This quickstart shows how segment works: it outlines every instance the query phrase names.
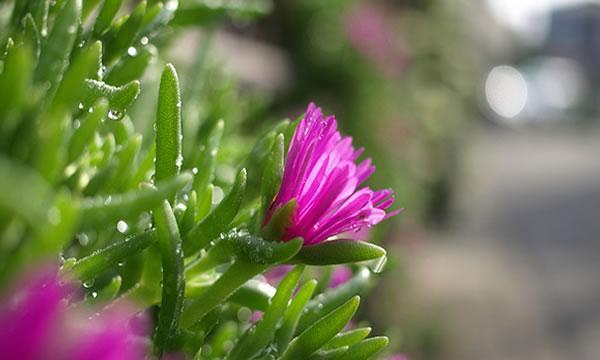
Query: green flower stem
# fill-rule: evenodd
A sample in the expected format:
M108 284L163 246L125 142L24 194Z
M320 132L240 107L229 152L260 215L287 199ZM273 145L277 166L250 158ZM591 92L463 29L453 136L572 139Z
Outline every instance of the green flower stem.
M253 277L265 271L271 264L259 264L237 259L225 273L206 291L196 300L194 301L183 311L181 323L183 327L189 327L202 318L207 313L231 296L232 293ZM302 239L294 239L275 249L276 252L273 257L274 260L273 264L283 262L295 255L300 250L302 243Z

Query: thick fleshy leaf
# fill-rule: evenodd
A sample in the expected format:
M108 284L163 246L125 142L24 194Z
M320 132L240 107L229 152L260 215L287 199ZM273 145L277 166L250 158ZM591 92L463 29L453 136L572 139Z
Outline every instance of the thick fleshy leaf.
M173 211L168 201L164 200L161 207L157 207L154 211L155 227L162 258L162 297L158 319L158 323L154 339L154 343L155 351L160 355L168 344L178 328L179 318L181 314L184 296L185 284L184 265L183 252L181 248L181 239Z
M43 84L48 83L52 89L58 83L68 65L70 57L81 21L80 17L81 9L81 0L67 0L62 8L57 14L52 27L45 42L42 47L38 65L35 75L36 82Z
M285 349L289 343L291 341L296 330L297 325L303 310L311 298L313 294L317 284L316 280L311 280L307 282L300 288L291 302L285 313L284 318L280 327L276 332L275 343L279 349Z
M275 335L273 331L284 314L294 290L304 269L304 266L297 266L284 277L277 287L277 291L271 302L269 308L265 311L263 316L254 329L249 335L242 338L232 350L227 359L245 359L252 358L268 345L273 339Z
M116 31L107 33L105 37L106 46L104 54L105 63L110 64L114 63L116 59L125 54L134 41L137 37L142 25L143 20L146 9L146 0L140 2L131 14L121 24Z
M68 161L71 162L81 155L93 138L95 132L102 120L107 116L108 108L108 103L105 99L101 99L89 109L92 110L86 114L80 121L80 126L75 130L70 139L68 151Z
M82 204L82 212L80 228L85 229L102 227L111 222L115 223L120 220L133 218L145 211L151 210L161 204L163 200L172 198L176 193L191 181L191 174L187 173L182 173L176 177L159 184L156 189L147 188L139 190L135 190L122 194L102 196L84 200Z
M120 262L129 257L138 253L149 246L157 240L156 231L151 230L115 243L105 248L96 251L90 255L80 259L70 268L65 270L70 274L81 281L88 281L95 278L107 270L115 266Z
M181 142L182 138L181 121L181 100L178 76L172 64L168 64L162 73L159 91L157 112L156 119L156 146L155 179L159 183L174 176L179 173L183 160L181 152L182 148Z
M229 193L209 215L205 219L190 230L184 237L183 249L188 257L197 251L205 247L209 242L217 237L221 233L227 230L230 223L236 216L245 193L247 174L244 168L239 173L233 186Z
M361 341L368 336L371 331L371 327L364 327L351 330L337 335L326 344L323 348L324 350L339 348L339 347L350 346L355 344Z
M184 310L181 321L183 327L187 327L191 326L219 304L228 298L234 292L250 279L266 270L270 266L266 264L249 263L240 259L235 261L208 290L203 293L199 298L194 301ZM280 263L285 261L295 255L299 250L302 244L301 239L296 239L288 242L277 248L274 254L273 259L274 263Z
M117 120L122 118L125 112L138 96L140 92L140 82L136 80L128 83L119 87L112 86L100 81L90 79L86 79L85 82L86 86L82 104L85 107L89 107L101 97L106 97L109 101L110 110L108 118L112 120Z
M331 265L353 263L364 261L379 259L386 256L386 250L374 244L360 240L346 239L336 239L334 240L326 241L315 245L305 246L296 256L293 260L302 263L310 265Z
M360 301L359 297L355 296L329 313L314 323L291 342L289 346L283 354L281 360L301 359L309 356L317 351L343 329L350 320L358 308Z
M108 30L111 25L113 20L122 4L122 0L104 0L94 24L93 31L96 36L104 34Z
M385 348L389 342L388 338L384 336L378 336L380 337L375 337L364 340L350 347L344 354L337 358L339 360L358 360L371 359L375 355Z
M299 321L297 331L301 332L305 330L318 319L330 312L353 296L360 294L369 286L370 270L363 268L349 281L335 289L331 289L319 295L309 302Z

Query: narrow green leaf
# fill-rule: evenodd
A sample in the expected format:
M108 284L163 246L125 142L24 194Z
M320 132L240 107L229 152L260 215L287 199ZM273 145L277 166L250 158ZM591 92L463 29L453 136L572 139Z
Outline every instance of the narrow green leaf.
M32 46L34 58L36 63L39 59L41 48L41 40L39 31L36 22L31 13L28 13L23 20L24 33L23 40L24 43Z
M197 206L197 196L196 191L192 190L189 195L189 199L186 203L186 209L183 217L180 224L180 228L182 233L186 233L194 226L195 222Z
M38 65L35 75L36 82L43 84L48 84L49 88L53 88L62 76L64 71L68 65L70 55L73 48L74 44L81 21L80 17L81 9L81 0L67 0L61 10L57 14L52 28L47 39L42 47Z
M285 312L293 292L304 270L304 266L297 266L285 276L277 287L277 291L271 302L271 304L264 314L262 319L258 323L254 329L254 331L247 336L242 338L229 354L228 359L246 359L254 357L272 341L275 335L273 330L276 329L278 323L283 316Z
M106 303L114 299L117 295L120 289L122 284L122 280L121 276L117 275L111 279L108 285L96 292L92 293L92 296L87 298L87 303L91 305L100 304Z
M111 177L110 181L106 183L102 188L106 193L113 192L120 192L125 189L129 179L130 171L133 167L142 142L142 135L138 134L131 137L127 143L121 149L115 153L114 157L119 161L114 173L116 176Z
M133 81L142 77L151 60L157 57L157 51L155 47L151 45L147 45L124 57L106 73L104 80L108 83L117 86L121 86L129 82Z
M261 231L262 236L266 239L273 241L282 241L284 235L286 230L289 226L291 222L293 214L295 213L297 204L296 199L292 199L283 206L276 209L273 214L269 222Z
M282 360L295 359L301 359L309 356L318 350L343 329L350 320L358 308L360 301L359 297L355 296L325 316L321 318L309 327L291 342L289 346L281 357Z
M101 54L102 48L102 42L96 41L81 51L67 69L61 81L53 100L51 107L56 108L61 107L65 107L70 110L73 107L81 100L81 96L85 86L84 80L96 71Z
M337 359L349 349L348 345L342 347L337 348L330 350L323 350L315 352L315 353L308 358L308 360L330 360Z
M56 183L62 175L60 172L66 164L67 158L67 132L72 120L70 116L66 110L57 110L44 114L39 114L41 122L37 125L37 143L35 149L35 160L34 164L42 176L50 183Z
M22 110L31 99L32 78L31 74L33 67L33 56L31 46L26 45L13 47L4 60L3 65L3 71L0 75L0 109L0 132L2 139L0 142L0 148L8 148L9 144L14 141L13 132L19 124Z
M96 36L102 35L108 30L111 25L113 20L122 4L122 0L104 0L94 24L93 31Z
M91 280L97 277L105 271L115 266L120 262L138 253L149 246L156 241L156 230L151 230L115 243L105 248L98 250L87 256L78 260L73 267L67 270L67 273L84 282Z
M156 145L154 141L150 146L146 153L140 161L130 180L128 188L134 187L143 182L149 181L154 171L154 160L156 152Z
M352 346L342 355L336 359L343 360L365 360L370 359L388 345L389 341L387 337L383 336L379 336L363 340L359 343Z
M317 284L316 280L310 280L303 285L297 293L285 313L283 321L280 328L277 331L275 338L275 343L278 349L282 350L286 348L294 336L298 322L306 305L311 298Z
M229 193L207 217L188 232L184 237L183 249L187 257L206 246L209 242L217 237L221 233L227 230L228 226L235 217L243 199L246 188L246 184L247 174L244 168L239 173L233 186Z
M43 222L53 200L52 190L40 175L29 167L25 165L15 162L1 155L0 156L0 192L0 209L6 210L27 220L30 225L37 226Z
M353 263L377 259L385 257L386 253L385 249L371 243L359 240L345 239L337 239L328 241L314 245L306 246L295 256L294 261L310 265L331 265Z
M261 204L257 218L257 231L262 225L263 219L270 206L279 190L280 185L283 174L284 162L284 138L283 134L279 134L274 140L271 152L267 158L267 161L264 167L261 184Z
M242 260L236 260L208 290L202 293L200 297L192 302L184 310L181 320L182 326L189 327L202 318L203 316L225 300L234 292L250 279L267 269L270 265L250 263ZM303 242L299 239L294 239L284 244L279 248L274 256L275 263L279 263L285 261L295 255L299 250Z
M124 54L133 43L137 37L146 11L146 1L144 0L138 4L134 10L121 25L117 31L106 38L106 47L104 55L105 62L108 64L112 64L116 59Z
M195 174L193 188L200 193L205 191L205 190L213 181L216 164L216 158L219 145L222 137L224 127L224 123L221 119L210 129L208 134L203 142L202 141L199 147L199 156L198 154L199 161L195 161L194 164L197 164L197 174Z
M82 104L87 108L97 101L100 97L104 97L108 99L110 108L109 115L109 119L116 120L121 119L125 112L137 97L140 92L140 85L139 81L132 81L122 86L118 87L112 86L100 81L90 79L86 79L85 82L86 85Z
M103 196L84 200L82 204L82 220L80 225L81 229L97 228L101 228L105 227L107 223L115 223L119 220L124 219L130 219L137 216L141 213L152 209L160 205L164 199L170 199L181 189L191 181L191 174L187 173L183 173L178 176L162 183L158 185L156 189L148 189L134 190L123 194Z
M156 161L155 165L156 169L155 178L157 183L170 178L179 173L183 160L181 152L182 149L181 144L182 137L181 128L181 100L179 82L176 71L172 64L168 64L165 68L162 74L160 84L158 102L156 121Z
M251 279L230 296L230 301L239 305L247 307L254 310L266 311L276 291L276 289L268 283L257 280Z
M185 284L183 253L181 247L181 239L174 214L169 202L165 199L161 207L157 207L154 211L155 224L158 240L158 244L161 250L163 275L162 284L162 298L161 302L157 328L155 334L154 341L155 351L160 355L168 344L178 327L183 303Z
M82 12L82 18L85 19L89 16L96 7L101 0L85 0L83 1Z
M350 346L355 344L359 342L368 336L371 331L371 327L364 327L362 328L357 328L337 335L326 344L322 349L329 350L346 346Z
M302 332L308 328L312 324L320 318L342 304L344 302L351 297L362 293L369 286L370 271L363 267L350 281L334 289L329 290L310 301L300 319L297 331Z
M106 116L108 111L108 103L105 99L101 99L90 108L92 112L89 112L81 119L79 128L76 129L70 139L68 151L68 162L71 162L81 155L93 138L95 132L99 125Z

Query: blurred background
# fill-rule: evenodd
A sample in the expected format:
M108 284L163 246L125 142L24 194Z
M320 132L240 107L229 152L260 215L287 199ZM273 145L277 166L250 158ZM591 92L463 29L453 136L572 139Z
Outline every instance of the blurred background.
M378 168L370 185L393 187L404 212L372 236L391 250L389 264L362 312L377 331L394 337L393 349L415 359L591 359L600 359L600 244L598 240L600 204L600 129L598 125L600 78L600 2L571 0L388 0L370 1L279 0L246 2L242 10L230 4L222 8L228 15L228 22L184 31L170 53L180 69L188 69L181 82L205 75L205 107L184 109L189 117L223 117L242 127L242 143L230 145L230 153L243 143L243 133L252 134L280 119L300 115L309 101L315 101L328 113L335 113L342 128L354 137L355 144L366 147ZM189 25L203 16L196 1L181 1L174 24ZM197 89L187 89L183 96L192 96ZM225 4L214 0L215 8ZM137 112L151 111L140 106ZM213 2L202 1L204 8Z

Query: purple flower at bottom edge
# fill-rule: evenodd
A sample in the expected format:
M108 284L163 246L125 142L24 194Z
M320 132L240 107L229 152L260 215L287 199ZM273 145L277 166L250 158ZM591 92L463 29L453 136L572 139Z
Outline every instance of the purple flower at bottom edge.
M75 309L68 307L67 299L73 294L73 287L62 282L57 276L56 268L45 268L28 278L22 280L17 288L0 301L0 354L7 359L34 360L40 359L53 360L92 360L143 359L145 354L145 345L134 336L129 322L131 313L130 309L121 306L97 313L80 305Z
M333 236L351 231L358 231L365 226L370 227L393 215L397 214L400 210L385 213L394 201L392 191L388 189L374 191L367 187L358 188L375 170L370 158L357 162L364 149L354 150L351 137L343 137L337 130L337 122L334 116L324 116L320 108L310 103L304 117L297 126L291 141L286 160L280 189L266 215L264 223L268 223L276 210L292 200L296 199L296 208L290 223L282 240L287 241L296 237L302 237L305 245L317 244Z

